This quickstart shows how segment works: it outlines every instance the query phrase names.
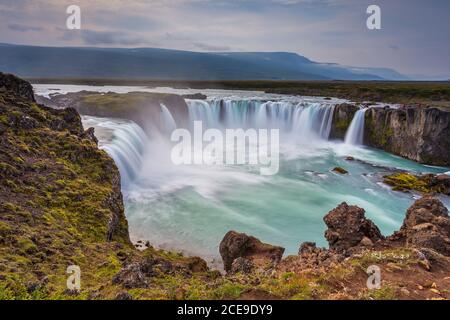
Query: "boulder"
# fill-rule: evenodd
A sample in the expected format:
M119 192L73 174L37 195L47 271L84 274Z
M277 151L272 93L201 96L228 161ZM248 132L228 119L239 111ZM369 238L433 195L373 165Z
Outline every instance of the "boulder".
M440 200L430 195L428 195L416 201L408 210L402 226L399 233L405 239L408 246L423 248L430 248L446 256L450 256L450 219L447 208L442 203Z
M264 267L272 266L280 261L284 252L284 248L263 243L257 238L233 231L229 231L224 237L220 244L219 249L223 262L224 268L227 272L231 272L232 265L234 260L241 257L245 258L252 262L255 266Z
M350 206L344 202L336 208L332 210L323 218L328 228L325 233L325 237L329 243L330 249L335 250L339 252L348 250L361 244L361 241L366 244L368 239L373 243L384 238L377 226L370 220L365 218L365 210L356 206Z

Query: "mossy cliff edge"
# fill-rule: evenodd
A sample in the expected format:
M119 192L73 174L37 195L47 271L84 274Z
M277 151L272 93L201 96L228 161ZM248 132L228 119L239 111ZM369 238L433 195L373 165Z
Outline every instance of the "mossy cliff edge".
M83 130L79 114L72 108L56 110L35 103L31 85L11 75L0 74L0 299L269 299L441 299L450 297L450 239L450 219L446 208L435 198L427 196L417 202L409 209L402 228L392 236L385 238L371 221L365 218L363 209L343 203L327 214L324 220L328 228L325 235L330 245L330 249L318 248L312 243L302 243L298 254L282 259L283 248L265 244L253 237L229 231L218 248L223 258L226 275L210 269L200 257L185 257L178 253L153 249L149 243L144 250L137 250L130 242L120 189L120 177L116 166L106 153L98 149L93 130ZM67 266L78 265L81 271L81 290L68 290L67 285ZM380 286L372 290L367 289L367 267L374 264L380 267L382 274Z

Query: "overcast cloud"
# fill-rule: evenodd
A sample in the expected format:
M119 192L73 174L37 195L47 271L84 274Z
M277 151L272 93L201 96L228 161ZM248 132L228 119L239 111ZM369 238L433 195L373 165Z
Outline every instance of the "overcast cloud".
M157 47L198 51L288 51L298 53L316 61L331 62L363 67L390 67L407 74L450 75L450 44L448 33L450 29L450 0L444 0L220 0L104 0L96 1L80 0L76 1L56 0L0 0L0 42L36 45L67 46L138 47ZM82 30L65 30L66 6L77 3L82 9ZM366 29L366 7L371 4L378 4L382 10L382 30L372 31Z

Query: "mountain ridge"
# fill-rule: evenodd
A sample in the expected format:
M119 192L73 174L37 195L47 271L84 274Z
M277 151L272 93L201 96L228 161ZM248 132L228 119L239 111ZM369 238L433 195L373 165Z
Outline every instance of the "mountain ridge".
M53 47L20 45L0 43L0 70L24 77L74 77L97 78L146 78L168 80L407 80L408 78L394 70L383 68L369 68L349 67L337 64L315 62L297 53L285 52L198 52L158 48L109 48L87 47Z

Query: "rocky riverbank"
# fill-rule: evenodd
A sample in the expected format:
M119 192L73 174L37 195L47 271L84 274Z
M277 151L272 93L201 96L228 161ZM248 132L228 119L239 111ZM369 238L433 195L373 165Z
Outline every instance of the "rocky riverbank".
M283 258L284 248L264 243L254 237L232 231L226 234L218 249L223 259L226 275L210 269L204 260L198 257L186 257L179 253L154 249L149 243L144 250L137 250L130 242L120 189L120 175L114 163L108 155L99 149L92 129L84 130L78 113L74 108L52 109L36 102L30 84L13 76L0 74L0 299L404 299L439 299L450 298L450 220L447 210L440 201L429 195L419 200L408 210L403 224L399 231L388 237L383 236L376 225L365 217L363 209L343 203L326 215L324 221L327 226L325 236L329 243L329 248L318 248L312 243L301 243L299 254ZM78 265L81 271L81 290L68 290L67 285L67 266ZM381 284L371 291L367 287L367 267L377 265L381 272Z
M323 219L328 228L324 234L329 244L329 249L316 247L315 243L307 242L301 244L298 255L280 259L284 249L264 244L252 237L234 232L229 232L224 238L220 246L220 251L229 276L235 274L260 275L269 274L275 279L284 279L278 283L279 288L270 287L269 293L273 294L276 289L280 298L290 294L290 298L339 299L450 299L450 251L450 221L448 211L442 203L432 196L426 196L416 202L408 209L402 227L391 236L383 236L377 226L370 220L366 218L364 209L343 203L328 213ZM369 267L379 269L381 281L377 288L369 290L367 286L368 274L366 273Z

